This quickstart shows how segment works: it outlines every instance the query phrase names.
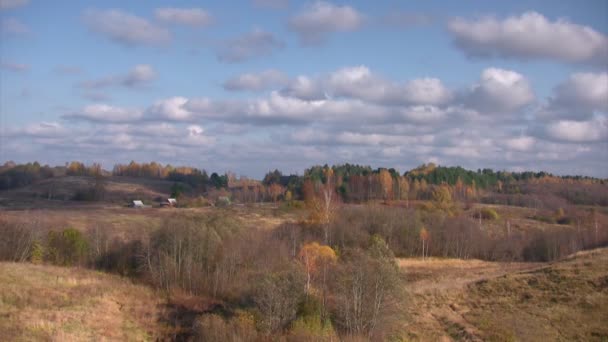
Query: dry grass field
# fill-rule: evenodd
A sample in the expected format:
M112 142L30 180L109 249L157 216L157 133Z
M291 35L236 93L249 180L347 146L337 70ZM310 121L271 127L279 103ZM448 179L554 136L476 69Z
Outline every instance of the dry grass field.
M164 309L163 296L146 287L132 284L128 279L84 269L34 265L23 263L0 263L0 341L27 341L42 340L65 341L90 341L94 340L119 341L141 341L152 340L163 335L162 313Z
M608 282L608 248L580 252L565 260L547 264L537 263L495 263L476 260L432 259L427 261L407 259L398 260L403 271L408 298L406 309L409 319L405 329L412 340L515 341L604 341L608 339Z

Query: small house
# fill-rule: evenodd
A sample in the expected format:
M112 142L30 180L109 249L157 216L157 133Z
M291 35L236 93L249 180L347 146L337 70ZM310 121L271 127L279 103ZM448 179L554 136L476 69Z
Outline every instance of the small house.
M136 208L145 208L145 206L141 200L133 200L131 204L131 207Z
M168 199L161 201L160 206L163 207L176 207L177 205L177 200L174 198L168 198Z

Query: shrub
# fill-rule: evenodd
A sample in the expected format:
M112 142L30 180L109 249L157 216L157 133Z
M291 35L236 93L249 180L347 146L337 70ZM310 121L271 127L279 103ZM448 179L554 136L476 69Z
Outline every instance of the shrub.
M73 228L68 228L59 233L54 231L49 232L47 240L47 256L50 262L59 265L67 265L65 266L79 265L83 264L86 260L89 249L89 245L84 235L80 231Z
M498 214L494 209L490 208L482 208L481 210L477 211L473 214L475 219L480 217L481 214L481 218L485 220L495 220L499 218Z
M551 224L555 224L556 222L555 218L547 216L539 215L534 215L536 216L532 216L531 218L538 221Z
M255 328L254 321L252 315L246 312L241 312L237 311L236 315L230 319L226 320L220 316L215 314L208 314L200 316L194 323L194 330L195 340L200 341L218 342L237 341L254 341L258 339L258 333Z
M561 225L570 225L574 223L574 220L570 217L559 217L561 218L557 219L557 223Z

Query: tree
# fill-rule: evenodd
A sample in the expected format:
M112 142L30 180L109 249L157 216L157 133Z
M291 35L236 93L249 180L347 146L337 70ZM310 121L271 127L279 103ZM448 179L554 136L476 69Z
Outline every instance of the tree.
M409 199L410 183L407 177L400 177L398 178L399 190L399 195L400 199L405 199L406 201L406 207L410 208L409 207Z
M305 244L301 249L298 258L305 268L307 278L306 283L306 292L310 293L311 289L311 285L319 275L320 272L325 280L328 265L336 261L336 255L333 249L329 246L321 245L316 242Z
M302 291L304 282L300 269L292 264L287 264L284 268L273 272L265 273L257 280L255 290L253 295L253 299L260 313L260 325L264 331L275 332L281 330L290 322L296 318L297 308L299 302L303 295Z
M432 196L434 204L436 208L450 213L453 209L453 204L451 195L449 189L447 185L441 185L443 186L436 187L433 192Z
M334 283L334 296L335 296L333 313L337 324L349 335L353 336L364 337L368 340L384 340L391 331L391 324L400 321L397 311L400 295L398 269L393 257L387 257L380 253L373 254L371 250L366 252L357 249L345 251L337 268ZM371 246L378 247L373 241Z
M271 198L273 202L276 202L279 197L280 196L285 192L285 188L279 184L277 183L271 183L267 188L268 193Z
M379 173L379 181L381 186L383 199L386 201L392 197L393 181L391 174L387 169L381 169Z
M420 239L422 243L422 257L423 261L425 259L427 254L428 254L428 246L429 234L427 229L423 227L420 231Z
M180 198L184 191L184 189L182 185L176 182L172 184L170 197L173 198Z

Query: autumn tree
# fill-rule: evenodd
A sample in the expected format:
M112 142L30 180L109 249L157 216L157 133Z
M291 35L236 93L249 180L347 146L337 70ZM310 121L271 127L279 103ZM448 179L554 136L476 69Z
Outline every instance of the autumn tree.
M429 233L427 229L423 227L420 231L420 238L422 245L422 257L423 261L425 259L427 254L428 254L428 247Z
M313 223L317 223L323 225L324 235L324 242L329 245L331 242L330 222L331 223L337 209L339 198L335 190L335 183L333 170L328 167L323 170L324 179L324 183L318 183L315 185L312 180L308 179L303 183L302 191L303 191L306 205L310 212L310 218Z
M311 288L311 284L321 275L324 283L328 266L328 265L336 261L336 255L334 251L331 247L325 245L321 245L316 242L305 244L301 249L298 258L305 268L307 278L306 283L306 292L310 294Z
M436 208L444 211L448 213L451 213L454 207L451 195L448 186L444 185L435 188L432 194L433 203Z
M409 199L410 183L408 178L406 177L400 177L398 178L399 190L399 195L400 199L405 199L406 201L406 207L410 208L409 207Z
M285 188L279 184L277 183L271 183L267 188L268 193L271 198L273 202L276 202L279 197L285 192Z
M397 311L400 300L399 273L395 260L391 253L386 253L387 245L380 237L374 237L368 251L363 251L358 249L348 250L341 256L334 281L334 308L333 312L336 322L345 333L353 337L365 338L365 340L386 340L387 334L391 332L393 324L398 324L399 318Z
M390 173L387 169L381 169L378 176L382 192L383 199L386 201L392 197L393 181L392 177Z

